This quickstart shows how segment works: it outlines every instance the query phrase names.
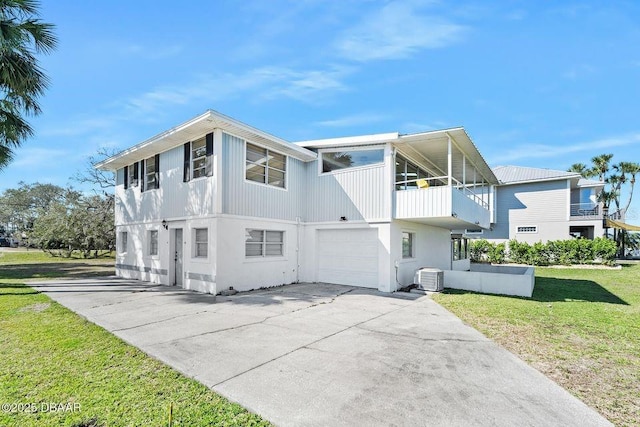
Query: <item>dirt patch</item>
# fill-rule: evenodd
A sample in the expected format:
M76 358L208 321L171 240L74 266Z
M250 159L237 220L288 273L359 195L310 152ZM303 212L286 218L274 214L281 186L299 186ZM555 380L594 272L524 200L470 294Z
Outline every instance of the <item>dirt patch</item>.
M26 306L18 310L20 312L41 312L47 309L51 306L51 303L38 303L27 306Z

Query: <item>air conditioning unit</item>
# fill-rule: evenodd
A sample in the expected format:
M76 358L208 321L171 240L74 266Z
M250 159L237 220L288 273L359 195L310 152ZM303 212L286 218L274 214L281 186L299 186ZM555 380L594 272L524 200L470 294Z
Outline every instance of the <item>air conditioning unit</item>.
M443 290L444 286L444 273L442 270L433 268L421 268L416 271L414 278L414 282L418 287L418 289L429 291L439 292Z

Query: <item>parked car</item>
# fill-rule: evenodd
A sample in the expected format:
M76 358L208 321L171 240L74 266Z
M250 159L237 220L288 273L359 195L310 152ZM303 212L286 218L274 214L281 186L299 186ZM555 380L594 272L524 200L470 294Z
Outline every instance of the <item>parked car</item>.
M10 247L11 245L9 240L3 237L0 237L0 247Z

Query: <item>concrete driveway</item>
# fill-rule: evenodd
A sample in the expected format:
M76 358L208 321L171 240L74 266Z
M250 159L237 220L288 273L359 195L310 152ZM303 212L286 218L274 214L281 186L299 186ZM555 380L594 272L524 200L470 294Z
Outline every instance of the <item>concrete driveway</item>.
M605 419L547 378L461 321L429 298L403 294L390 295L367 289L325 284L299 284L223 297L199 294L175 288L112 278L49 282L34 286L55 300L149 354L278 425L285 426L393 425L430 426L591 426L610 425Z

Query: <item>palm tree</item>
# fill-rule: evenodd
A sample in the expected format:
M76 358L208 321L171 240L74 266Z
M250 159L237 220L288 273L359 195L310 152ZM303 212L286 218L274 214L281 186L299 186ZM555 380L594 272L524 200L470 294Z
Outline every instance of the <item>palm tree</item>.
M35 55L49 53L56 47L57 39L53 33L54 25L37 20L38 14L39 2L35 0L0 0L0 91L2 95L0 102L0 170L12 159L13 150L34 133L24 116L33 116L40 113L39 98L48 86L49 80L39 65Z
M583 163L575 163L571 165L571 167L566 171L571 172L579 173L582 177L586 178L590 176L590 171L587 166Z
M622 182L629 182L630 186L630 190L629 197L625 206L624 210L627 211L631 203L633 195L634 187L636 180L636 176L640 171L640 164L633 162L621 162L615 167L621 174Z
M592 158L593 167L591 171L589 172L589 176L598 176L600 181L604 181L604 178L609 170L609 164L614 154L602 154Z

